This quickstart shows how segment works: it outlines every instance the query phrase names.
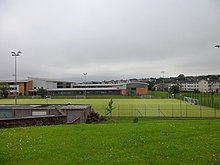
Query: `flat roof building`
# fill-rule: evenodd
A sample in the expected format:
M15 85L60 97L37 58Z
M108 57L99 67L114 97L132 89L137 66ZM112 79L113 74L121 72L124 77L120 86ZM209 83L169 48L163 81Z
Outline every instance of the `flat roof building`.
M147 95L148 93L148 85L147 83L137 82L132 82L124 83L126 82L115 84L103 84L105 83L100 84L76 83L77 82L65 81L55 80L42 78L28 77L28 80L22 81L18 81L17 85L18 86L14 87L14 82L12 81L6 81L10 86L11 90L10 91L11 95L13 95L14 89L15 87L17 91L17 94L21 93L21 95L27 95L36 96L37 94L38 89L42 88L47 90L48 94L48 95L55 96L67 96L100 95L107 95L138 96Z

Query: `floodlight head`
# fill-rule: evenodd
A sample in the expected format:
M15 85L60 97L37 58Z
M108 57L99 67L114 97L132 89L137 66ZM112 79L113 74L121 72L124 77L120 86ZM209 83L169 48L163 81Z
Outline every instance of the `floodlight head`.
M220 48L220 45L216 45L213 47Z
M22 53L19 49L18 54L21 53Z

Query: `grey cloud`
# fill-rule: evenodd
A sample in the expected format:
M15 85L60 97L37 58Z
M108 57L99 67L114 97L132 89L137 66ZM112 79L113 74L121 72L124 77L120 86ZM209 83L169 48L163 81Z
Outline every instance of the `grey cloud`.
M213 46L220 43L220 2L216 0L208 0L195 1L187 0L181 1L169 0L165 1L161 0L123 0L119 1L115 0L94 0L90 1L80 0L69 1L47 0L37 1L31 0L13 1L5 0L0 3L0 56L2 60L0 61L1 79L10 79L13 72L13 60L9 52L20 50L23 52L18 61L19 73L20 78L25 78L30 75L34 76L54 78L62 78L74 80L81 80L82 72L88 72L89 79L98 80L123 78L160 77L160 70L166 70L166 76L176 75L183 73L188 75L195 74L219 74L220 67L218 64L220 51L214 48Z

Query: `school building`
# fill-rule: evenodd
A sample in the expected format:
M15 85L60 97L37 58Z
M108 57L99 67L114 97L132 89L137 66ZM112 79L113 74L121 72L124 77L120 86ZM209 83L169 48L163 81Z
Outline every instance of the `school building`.
M98 95L107 95L105 96L112 95L133 96L143 96L148 94L148 83L136 82L112 84L106 84L102 83L98 84L78 83L69 81L64 81L47 79L43 78L28 77L28 80L21 81L17 81L17 85L15 86L13 81L3 81L1 82L6 82L9 84L10 88L10 96L14 95L15 90L17 95L28 96L28 95L33 96L37 95L38 88L42 88L47 90L49 96L77 96Z

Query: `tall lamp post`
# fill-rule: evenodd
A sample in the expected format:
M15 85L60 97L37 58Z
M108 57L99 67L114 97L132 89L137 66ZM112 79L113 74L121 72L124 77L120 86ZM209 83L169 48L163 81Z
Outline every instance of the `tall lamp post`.
M86 97L86 79L87 73L86 72L82 74L85 76L84 86L85 84L85 99Z
M12 52L11 53L13 54L11 55L15 57L15 76L14 89L14 94L15 104L17 104L17 64L16 57L20 56L21 51L16 52L18 53Z

